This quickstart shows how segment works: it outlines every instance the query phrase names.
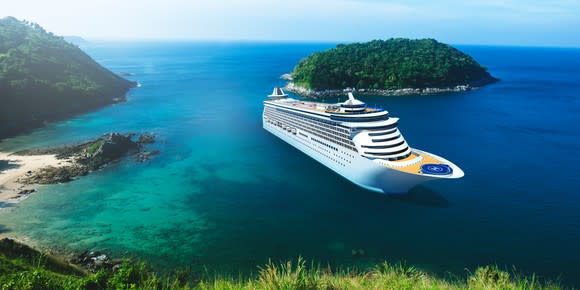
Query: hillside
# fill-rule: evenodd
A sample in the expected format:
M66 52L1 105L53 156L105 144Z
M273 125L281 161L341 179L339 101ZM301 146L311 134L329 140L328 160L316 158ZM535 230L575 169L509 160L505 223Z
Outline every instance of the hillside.
M338 90L349 88L383 90L438 88L446 88L465 85L474 86L480 86L497 80L470 56L449 45L441 43L433 39L412 40L408 39L391 39L387 40L376 40L365 43L341 44L329 50L315 53L302 60L293 70L292 75L294 85L313 90Z
M317 266L300 259L280 264L270 263L259 268L256 276L246 278L212 274L206 269L204 274L180 269L157 274L145 264L126 261L113 262L93 268L94 273L83 271L80 267L69 264L53 256L41 253L27 246L8 239L1 239L0 244L0 289L7 289L289 289L449 289L562 289L559 284L539 280L535 275L530 278L512 274L490 266L478 268L465 279L457 277L451 280L444 280L404 264L393 264L383 263L364 271L349 269L340 270ZM88 263L96 264L96 260Z
M37 24L32 24L9 17L0 20L0 138L20 133L31 128L42 126L45 121L60 119L113 103L115 99L123 96L135 83L119 77L97 63L78 47L51 33L47 32Z

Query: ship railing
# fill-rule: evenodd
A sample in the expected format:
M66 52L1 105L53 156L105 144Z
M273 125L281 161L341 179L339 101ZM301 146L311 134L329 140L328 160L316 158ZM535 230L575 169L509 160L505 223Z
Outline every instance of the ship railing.
M375 159L374 161L384 166L393 167L405 167L410 166L416 164L420 162L424 159L422 156L418 155L417 157L409 160L403 161L391 161L380 159Z

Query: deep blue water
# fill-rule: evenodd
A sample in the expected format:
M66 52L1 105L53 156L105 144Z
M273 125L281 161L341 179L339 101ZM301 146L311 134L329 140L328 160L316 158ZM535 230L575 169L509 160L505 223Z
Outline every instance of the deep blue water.
M10 235L25 236L44 245L74 249L104 249L115 254L135 255L165 267L206 267L211 271L249 272L269 260L285 260L302 256L320 263L356 267L383 261L401 261L438 274L464 275L478 265L496 264L553 279L560 277L566 283L580 286L580 156L580 49L466 46L458 46L485 66L502 81L473 92L433 96L367 97L361 99L389 110L391 115L400 117L400 129L411 146L446 157L464 169L464 179L428 183L401 197L389 197L361 190L260 128L262 102L273 86L284 84L277 78L310 53L334 46L328 44L207 43L98 43L84 47L95 59L115 72L130 72L143 86L129 92L127 103L107 107L0 143L0 151L64 144L88 139L108 131L155 132L161 154L143 165L127 160L70 183L45 187L16 207L0 211L0 223L10 230ZM365 249L366 257L352 257L351 249Z

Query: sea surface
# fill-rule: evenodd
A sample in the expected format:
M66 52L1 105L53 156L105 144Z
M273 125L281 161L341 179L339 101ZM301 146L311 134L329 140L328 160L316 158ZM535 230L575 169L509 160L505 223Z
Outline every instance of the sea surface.
M39 129L29 134L1 141L0 151L59 145L83 141L111 131L155 133L161 154L140 165L132 157L70 183L46 186L17 206L0 210L0 228L8 235L27 238L44 246L72 250L92 249L144 259L161 268L188 267L196 271L251 273L269 260L283 261L301 256L322 265L363 268L382 261L406 263L441 276L464 276L479 265L493 264L580 287L580 49L476 46L456 46L474 57L501 81L476 91L432 96L360 97L371 105L385 107L392 116L400 117L400 129L411 146L441 155L459 165L467 173L463 179L427 183L402 196L387 196L362 190L261 128L262 102L275 85L285 84L278 76L291 71L296 62L313 52L329 48L335 44L192 42L157 43L153 42L121 43L100 42L82 46L85 51L106 67L117 73L128 73L143 86L129 91L127 103L114 105ZM352 250L364 250L365 255L353 257Z

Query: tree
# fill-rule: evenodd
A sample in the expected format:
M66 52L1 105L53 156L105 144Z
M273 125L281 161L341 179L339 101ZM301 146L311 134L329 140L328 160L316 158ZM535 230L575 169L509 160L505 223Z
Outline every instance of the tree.
M495 80L488 72L471 57L447 44L440 43L433 39L426 39L414 40L398 38L399 39L377 40L365 43L341 44L330 50L315 53L304 59L296 66L292 74L295 84L314 89L341 89L348 87L383 89L445 87L468 84L484 80L490 81Z

